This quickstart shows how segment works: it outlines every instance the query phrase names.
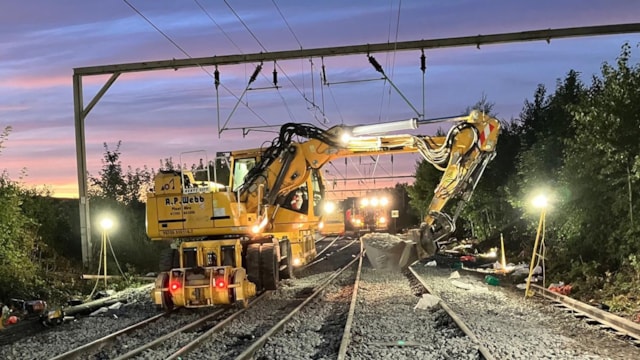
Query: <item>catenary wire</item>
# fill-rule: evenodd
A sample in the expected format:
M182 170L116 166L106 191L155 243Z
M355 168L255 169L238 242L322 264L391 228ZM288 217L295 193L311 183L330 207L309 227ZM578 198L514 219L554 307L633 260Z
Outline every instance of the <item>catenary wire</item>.
M122 1L129 6L132 10L141 16L144 20L164 37L190 59L194 58L189 54L172 39L165 33L156 26L150 19L145 16L133 5L127 0ZM253 114L266 125L271 125L246 103L243 103L252 114ZM220 84L229 94L233 96L236 100L241 101L241 99L227 87L223 84ZM209 71L200 65L200 68L212 78L215 76Z
M224 2L231 11L245 28L263 50L263 51L268 52L267 48L261 43L257 37L253 32L234 9L230 5L227 0L224 0ZM295 83L278 63L275 64L285 77L291 84L298 93L307 101L309 101L303 92ZM281 96L284 102L284 97ZM289 108L288 110L289 114L290 112ZM311 104L315 105L314 103ZM280 94L279 90L278 91Z

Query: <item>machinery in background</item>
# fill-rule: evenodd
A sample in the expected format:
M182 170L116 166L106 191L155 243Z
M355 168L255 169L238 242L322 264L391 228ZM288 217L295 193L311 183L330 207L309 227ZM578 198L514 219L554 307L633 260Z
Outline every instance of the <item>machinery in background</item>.
M324 202L323 209L323 219L322 226L319 230L319 233L324 236L335 236L344 235L346 227L345 218L345 200L328 200Z
M345 220L345 231L356 235L373 232L382 232L395 233L391 219L392 196L386 192L374 192L361 197L349 197L344 201L345 205L344 222Z
M154 187L147 193L146 214L147 235L153 240L171 240L174 246L161 260L161 268L152 294L155 304L164 308L186 307L190 308L239 303L245 306L258 291L276 289L280 279L293 277L293 267L310 262L316 256L315 235L324 223L322 207L326 200L320 169L330 161L343 157L409 153L420 153L424 159L444 173L435 191L414 250L421 259L428 255L435 242L449 236L455 229L455 220L470 197L487 164L494 156L500 124L497 120L477 110L467 115L438 120L454 122L445 136L434 136L406 134L390 135L391 132L416 129L430 121L414 119L369 125L353 126L340 125L324 130L309 124L287 123L281 127L279 136L266 148L228 152L215 161L227 164L228 179L218 178L218 166L209 166L208 160L190 169L182 165L180 170L166 169L154 176ZM451 216L443 209L450 201L455 206ZM294 136L306 140L298 142L293 140Z

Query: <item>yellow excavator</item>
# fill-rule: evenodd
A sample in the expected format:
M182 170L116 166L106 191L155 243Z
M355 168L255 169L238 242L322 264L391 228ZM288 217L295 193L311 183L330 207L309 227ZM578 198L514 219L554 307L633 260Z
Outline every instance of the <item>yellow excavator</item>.
M475 187L489 161L494 157L500 125L497 119L475 110L467 115L437 120L454 122L444 137L391 133L416 129L430 121L414 119L368 125L352 126L340 125L324 130L309 124L287 123L282 126L278 137L266 148L236 151L225 154L224 161L229 164L229 178L227 184L220 184L214 167L213 176L208 165L200 169L160 171L154 178L154 187L147 194L146 222L148 236L154 240L172 240L174 248L161 259L161 268L152 295L155 304L162 308L185 307L191 308L237 303L246 306L249 299L259 291L276 289L280 279L292 278L294 268L308 263L316 256L315 235L323 226L322 207L325 200L321 167L338 158L346 157L419 152L426 160L443 173L415 243L418 258L428 257L434 243L450 235L455 229L455 220ZM443 212L444 205L453 200L459 201L453 215Z

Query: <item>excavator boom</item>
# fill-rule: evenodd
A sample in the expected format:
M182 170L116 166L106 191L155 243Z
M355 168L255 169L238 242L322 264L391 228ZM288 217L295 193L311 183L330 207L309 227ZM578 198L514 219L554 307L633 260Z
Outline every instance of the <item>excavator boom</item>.
M469 115L445 119L454 123L445 136L401 135L386 134L392 131L415 129L428 122L414 119L390 123L358 126L337 126L325 131L309 124L287 124L283 126L279 137L272 146L264 151L262 160L246 177L242 188L249 199L253 198L253 203L273 207L279 203L279 199L303 184L311 169L319 169L330 161L345 157L419 152L423 158L443 173L426 213L417 242L417 253L419 258L424 258L434 253L436 242L446 238L455 230L455 221L474 190L484 170L495 154L500 125L498 120L478 111L472 111ZM450 201L458 201L451 215L442 210ZM258 184L265 189L264 199L257 199ZM303 142L294 142L290 139L295 135L310 139Z

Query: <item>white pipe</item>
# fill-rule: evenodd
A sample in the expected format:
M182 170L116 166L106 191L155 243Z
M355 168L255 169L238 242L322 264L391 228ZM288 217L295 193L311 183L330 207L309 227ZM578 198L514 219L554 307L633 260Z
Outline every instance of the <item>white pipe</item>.
M375 124L355 126L352 130L351 136L371 135L403 130L412 130L418 128L417 118L413 118L413 119L391 122Z

